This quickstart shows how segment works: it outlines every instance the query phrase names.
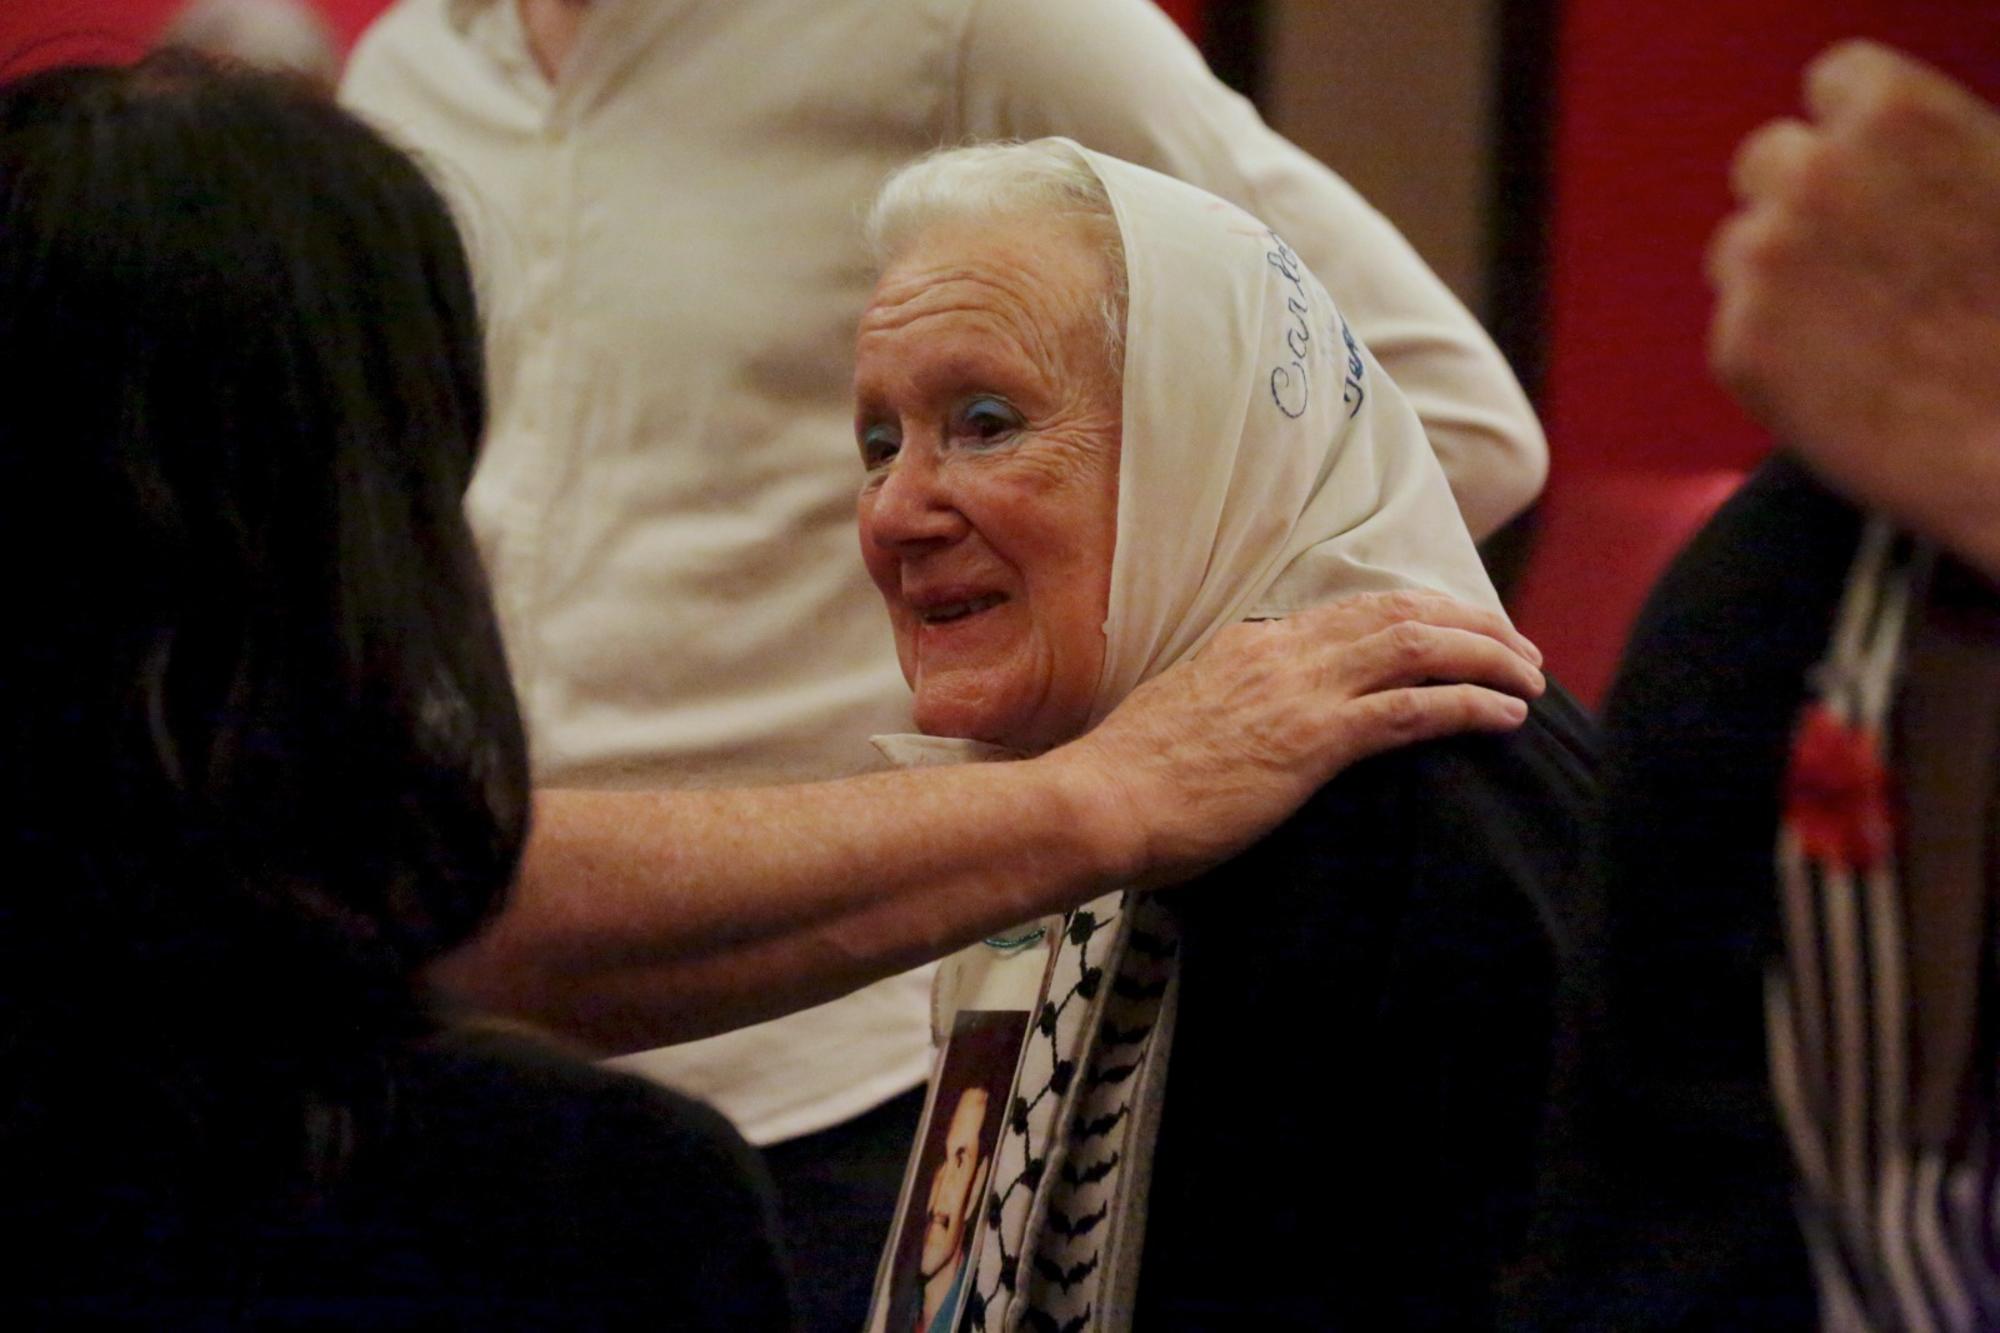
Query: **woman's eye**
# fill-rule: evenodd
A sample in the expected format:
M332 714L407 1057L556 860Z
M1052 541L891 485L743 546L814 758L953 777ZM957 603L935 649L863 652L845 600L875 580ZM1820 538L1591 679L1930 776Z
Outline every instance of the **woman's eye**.
M874 426L864 431L859 438L859 447L865 467L873 471L886 465L893 460L899 451L900 441L894 431L884 426Z
M1002 400L991 397L977 397L967 402L960 412L958 434L981 443L998 443L1012 436L1023 427L1024 423L1018 412Z

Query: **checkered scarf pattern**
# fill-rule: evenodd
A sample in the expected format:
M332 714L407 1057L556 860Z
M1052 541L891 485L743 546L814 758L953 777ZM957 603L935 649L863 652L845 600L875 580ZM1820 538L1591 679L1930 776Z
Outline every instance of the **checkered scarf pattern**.
M1129 1328L1144 1229L1148 1168L1157 1133L1174 1009L1180 936L1171 912L1148 894L1110 894L1068 914L1054 954L1046 1000L1034 1020L1012 1090L983 1215L962 1329L1078 1333Z

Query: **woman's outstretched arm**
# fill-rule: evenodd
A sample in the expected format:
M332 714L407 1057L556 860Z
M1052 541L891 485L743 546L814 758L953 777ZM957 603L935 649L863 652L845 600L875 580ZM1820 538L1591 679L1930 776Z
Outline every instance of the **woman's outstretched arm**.
M1232 626L1196 659L1148 683L1087 737L1028 761L883 773L813 785L726 791L541 792L523 874L510 903L485 934L439 966L437 980L459 1000L539 1021L609 1049L635 1049L698 1036L818 1002L1022 920L1077 905L1118 882L1174 883L1220 861L1278 823L1322 783L1357 759L1401 744L1462 731L1511 729L1542 686L1538 652L1500 617L1430 593L1368 595L1277 622Z

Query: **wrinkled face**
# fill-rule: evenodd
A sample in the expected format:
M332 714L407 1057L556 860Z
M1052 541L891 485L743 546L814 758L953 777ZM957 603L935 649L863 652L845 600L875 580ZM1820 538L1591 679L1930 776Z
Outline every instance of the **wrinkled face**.
M966 1210L977 1203L972 1197L976 1185L984 1182L983 1159L978 1140L990 1094L983 1089L968 1088L961 1093L947 1131L943 1159L934 1172L929 1196L919 1271L927 1278L939 1273L958 1251L967 1221Z
M864 559L889 611L919 730L930 734L973 738L1035 752L1074 737L1085 727L1104 654L1103 632L1116 532L1121 372L1107 363L1101 303L1109 277L1100 249L1075 219L1055 216L938 226L886 271L859 326L856 369L857 435L867 472L857 508Z

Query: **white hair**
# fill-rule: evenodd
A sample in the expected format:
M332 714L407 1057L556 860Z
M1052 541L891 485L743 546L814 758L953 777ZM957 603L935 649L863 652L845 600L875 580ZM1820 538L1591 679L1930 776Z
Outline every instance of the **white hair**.
M1107 269L1106 290L1099 296L1106 352L1111 370L1122 374L1128 289L1126 261L1116 217L1106 188L1082 155L1066 140L1047 138L1026 142L999 142L936 150L899 167L882 185L865 221L865 235L879 273L914 246L925 233L938 225L1008 218L1067 216L1076 218L1099 247Z
M161 44L191 50L263 68L288 70L306 76L330 90L338 78L339 56L333 33L316 9L302 0L189 0L162 33Z

